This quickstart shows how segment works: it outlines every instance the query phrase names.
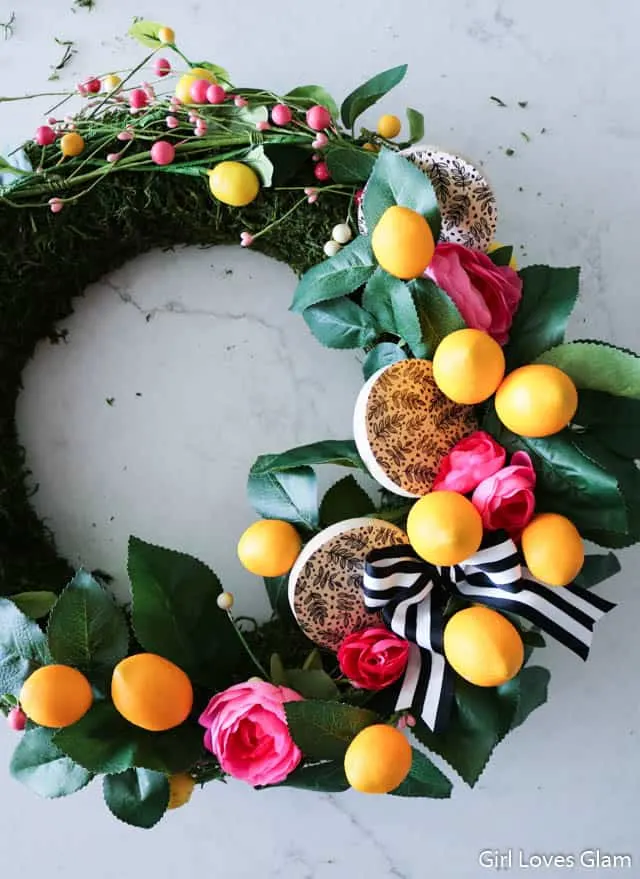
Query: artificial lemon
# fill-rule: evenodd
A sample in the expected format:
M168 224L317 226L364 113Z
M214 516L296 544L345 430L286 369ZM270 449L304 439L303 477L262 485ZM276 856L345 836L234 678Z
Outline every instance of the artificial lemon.
M262 519L255 522L245 530L238 543L237 552L240 562L250 572L263 577L276 577L286 574L292 567L301 550L301 538L294 526L287 522L279 520Z
M380 117L377 124L377 133L386 139L391 139L395 137L400 133L401 127L401 121L397 116L390 114L385 114Z
M572 582L582 568L584 561L584 547L582 539L575 525L568 519L560 514L550 513L543 513L535 516L522 532L522 549L526 566L537 579L550 586L563 586Z
M217 81L213 73L209 69L197 67L191 69L189 73L183 74L179 79L176 85L175 94L178 99L184 104L189 104L194 103L191 94L191 86L198 80L206 80L213 84Z
M225 161L220 163L208 172L210 190L214 197L225 204L235 207L245 206L253 201L257 196L260 188L259 179L254 170L247 165L234 161Z
M444 395L455 402L462 404L477 404L489 398L499 386L503 378L505 369L505 359L501 346L485 332L475 329L461 329L447 335L437 347L433 359L433 373L435 382Z
M371 243L374 255L380 266L393 276L407 280L421 276L433 258L435 244L431 229L424 216L409 208L395 205L386 209L372 232Z
M175 33L173 29L167 26L163 26L158 29L157 36L159 41L165 44L173 44L175 41Z
M20 695L20 702L23 712L35 723L46 728L60 728L72 725L82 718L92 705L93 699L91 685L85 676L77 669L64 665L47 665L33 672L24 683Z
M487 249L487 253L489 254L506 246L499 241L493 241ZM516 271L518 270L518 264L513 251L509 263L509 267Z
M483 606L473 606L457 612L450 618L445 627L443 639L444 653L448 662L459 675L476 686L493 687L506 683L518 673L524 661L524 646L520 634L510 621L494 610Z
M85 147L85 142L82 136L76 132L70 132L64 135L63 135L60 141L60 149L64 157L75 157L81 154Z
M459 564L478 550L482 539L483 528L480 514L469 500L461 494L450 491L436 491L425 495L414 504L409 513L407 523L407 532L411 546L425 560L435 565L448 566Z
M495 401L496 412L501 422L514 433L529 437L544 437L558 432L568 425L576 411L578 403L578 394L574 383L566 373L554 366L543 364L531 364L516 369L506 377L496 392Z
M111 686L111 695L115 708L127 720L134 725L150 731L162 731L171 729L183 723L191 712L193 701L193 690L190 680L183 670L165 658L152 653L141 653L125 658L114 668Z
M385 794L397 788L405 779L411 769L412 759L412 748L403 733L394 727L382 724L375 724L360 731L351 742L344 757L344 769L349 784L358 791L371 794Z
M179 773L169 776L169 798L168 809L171 810L179 808L187 804L191 798L195 784L195 780L189 775L185 773Z

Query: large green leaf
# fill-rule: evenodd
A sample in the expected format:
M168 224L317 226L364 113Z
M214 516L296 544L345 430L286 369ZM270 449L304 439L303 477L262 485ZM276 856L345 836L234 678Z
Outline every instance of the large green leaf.
M384 71L371 78L351 92L343 101L340 111L343 124L347 128L353 128L355 122L360 115L379 100L402 81L407 71L407 65L405 64Z
M47 616L56 602L58 597L55 593L47 591L35 591L31 592L25 592L10 596L11 601L28 617L33 620L41 619Z
M160 23L143 19L133 22L129 29L128 34L133 37L144 46L155 49L160 48L163 44L157 37L158 31L164 26Z
M513 246L509 245L504 245L493 250L487 254L492 262L497 266L509 266L513 256Z
M600 391L619 396L640 399L640 356L626 349L619 348L604 342L591 340L582 340L568 343L546 350L537 358L536 362L550 364L560 368L572 378L578 388Z
M228 615L218 608L217 599L223 589L215 573L203 563L188 555L150 544L131 536L129 543L128 572L132 590L132 622L137 639L145 650L163 656L177 664L196 682L210 688L227 684L231 672L239 672L245 655L236 631Z
M447 335L459 329L465 328L466 324L452 299L429 278L419 278L409 283L409 287L412 291L420 323L422 344L420 356L431 358L441 340Z
M613 452L629 459L640 459L640 401L629 397L620 397L599 391L581 389L579 396L578 409L572 422Z
M259 457L249 473L247 484L248 499L256 511L264 518L284 520L311 530L317 527L319 519L317 485L317 478L311 467L307 466L292 467L288 469L264 472L258 472L254 469L261 459Z
M273 164L266 154L263 145L258 145L250 150L242 159L242 163L252 168L256 173L260 179L262 187L270 187L272 184L274 169Z
M25 732L14 752L10 766L11 775L41 797L56 798L72 794L86 786L93 779L93 774L77 764L55 746L52 740L53 731L42 728L35 728Z
M368 472L357 450L356 443L351 439L346 440L325 440L293 448L282 453L269 455L262 455L257 458L250 470L257 475L263 475L305 466L314 466L324 464L330 464L355 468Z
M132 826L148 829L157 824L166 811L169 801L169 783L165 774L144 769L131 769L119 774L104 777L103 792L105 803L113 815L120 820Z
M51 659L48 649L46 638L39 626L18 609L10 599L0 598L0 693L18 696L25 680L37 668L48 663Z
M349 518L371 515L375 510L375 504L366 492L360 486L352 475L348 475L334 484L325 494L320 505L320 524L325 527Z
M282 782L277 786L287 786L320 792L333 793L346 791L349 787L344 770L343 760L331 760L317 763L303 763Z
M376 723L378 719L374 712L342 703L329 701L302 701L285 703L285 708L290 732L295 742L305 755L313 758L335 760L343 758L349 744L356 734L366 727Z
M498 688L498 693L501 698L515 701L516 709L511 722L511 730L521 725L533 711L547 701L550 673L547 669L536 666L530 666L523 669L517 677Z
M300 313L311 306L331 300L340 299L364 285L376 267L368 236L357 236L353 241L344 247L334 256L315 265L304 274L297 285L291 307L292 311Z
M408 146L421 141L425 132L424 117L422 113L412 108L407 108L406 114L409 125L409 137Z
M615 553L609 552L610 553L597 555L596 554L586 555L583 566L581 570L574 580L575 584L583 588L590 588L608 579L616 574L621 570L621 565Z
M409 774L399 787L391 791L391 795L409 797L449 798L452 790L452 783L433 763L426 755L412 747L412 762Z
M336 102L327 91L323 87L316 85L307 85L298 87L287 93L283 99L285 103L299 106L305 109L315 105L323 106L328 109L334 119L337 120L338 112L338 108Z
M380 328L371 315L347 297L343 297L308 307L303 313L303 317L314 336L326 347L342 349L365 348L374 342L381 332Z
M55 733L54 741L58 748L87 770L97 773L119 773L134 767L145 768L168 773L185 771L197 761L203 753L202 732L194 723L189 721L174 729L164 732L149 732L127 722L110 703L102 702L95 704L80 721Z
M369 280L365 288L362 299L362 307L372 315L382 332L396 335L407 344L416 356L422 356L425 349L422 339L422 326L410 287L403 281L389 274L379 267Z
M128 654L129 640L128 625L124 614L104 588L86 571L80 569L61 594L51 613L48 626L48 642L53 657L57 662L79 668L91 677L94 672L99 673L111 669Z
M287 574L277 577L264 578L265 587L273 613L275 613L282 619L289 620L293 620L293 617L288 598L288 586L289 576Z
M429 223L436 243L440 233L441 218L437 197L428 177L409 160L398 154L386 149L381 151L368 182L363 199L363 208L367 229L371 233L385 211L394 204L410 208L425 217Z
M357 147L333 146L325 150L325 158L334 183L363 183L368 179L376 160L375 154Z
M558 344L563 340L568 320L579 292L579 268L554 268L542 265L536 265L522 269L519 273L523 283L522 298L510 331L510 342L504 351L509 369L522 364L531 362L546 349Z
M285 684L306 699L329 700L336 700L340 697L337 686L331 677L323 669L286 669L285 674Z
M389 342L381 342L374 347L368 354L364 361L362 367L365 381L380 369L399 361L408 359L408 356L404 350L395 343Z

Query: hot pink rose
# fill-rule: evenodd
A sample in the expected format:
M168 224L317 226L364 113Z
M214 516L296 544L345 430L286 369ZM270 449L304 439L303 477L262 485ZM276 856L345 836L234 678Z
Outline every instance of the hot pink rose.
M254 786L275 784L285 779L298 765L302 757L301 751L293 741L288 728L283 703L291 701L298 701L303 698L291 689L273 685L263 681L247 681L230 687L212 699L198 721L206 729L204 740L205 747L217 757L223 770L234 777L246 781Z
M530 457L526 452L519 451L513 454L510 465L502 469L479 484L473 493L472 502L481 515L484 528L488 530L505 530L513 537L519 536L520 532L533 516L535 505L534 489L536 482L536 475Z
M506 451L485 431L476 431L456 444L441 462L432 490L447 490L465 494L472 491L484 480L499 471L505 465Z
M508 332L522 295L522 282L516 272L508 266L496 266L486 254L457 244L444 243L437 246L432 260L426 272L453 300L468 327L479 329L486 332L503 346L508 340Z
M399 679L406 669L409 653L409 643L382 625L354 632L345 637L338 651L338 659L341 670L352 683L361 688L375 691L383 689Z

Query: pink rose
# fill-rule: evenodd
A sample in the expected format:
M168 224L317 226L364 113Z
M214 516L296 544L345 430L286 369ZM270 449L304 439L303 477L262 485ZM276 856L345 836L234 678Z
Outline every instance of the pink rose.
M457 244L444 243L437 246L432 260L426 272L453 300L468 327L479 329L486 332L503 346L508 340L508 332L522 295L522 281L514 270L507 266L496 266L486 254Z
M513 537L517 537L533 516L535 505L534 489L536 482L536 475L529 454L518 450L511 458L511 464L481 482L473 493L472 502L481 515L484 528L488 530L505 530Z
M290 735L283 706L285 702L302 700L301 695L286 687L276 686L263 681L248 681L230 687L212 699L199 719L199 723L206 728L203 745L219 759L221 768L233 777L246 781L254 786L275 784L285 779L299 764L302 754Z
M484 480L498 472L505 465L506 451L485 431L476 431L456 444L441 462L432 490L447 490L465 494L472 491Z
M409 653L409 643L382 625L354 632L344 638L337 655L340 667L344 675L355 685L364 689L376 691L383 689L399 679L406 669Z

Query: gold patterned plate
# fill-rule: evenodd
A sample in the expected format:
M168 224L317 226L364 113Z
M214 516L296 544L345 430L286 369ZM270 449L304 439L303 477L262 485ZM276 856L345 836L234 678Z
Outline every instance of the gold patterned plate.
M336 651L346 636L351 632L380 623L378 616L366 611L361 593L365 557L372 549L408 543L407 535L397 526L375 518L362 517L345 520L326 528L304 547L289 576L288 595L290 605L300 627L310 640L321 647Z
M459 440L478 429L472 407L459 405L445 397L434 383L431 360L411 359L385 366L372 375L362 388L356 402L353 423L354 437L358 451L373 478L386 489L404 497L420 497L430 491L443 458Z

